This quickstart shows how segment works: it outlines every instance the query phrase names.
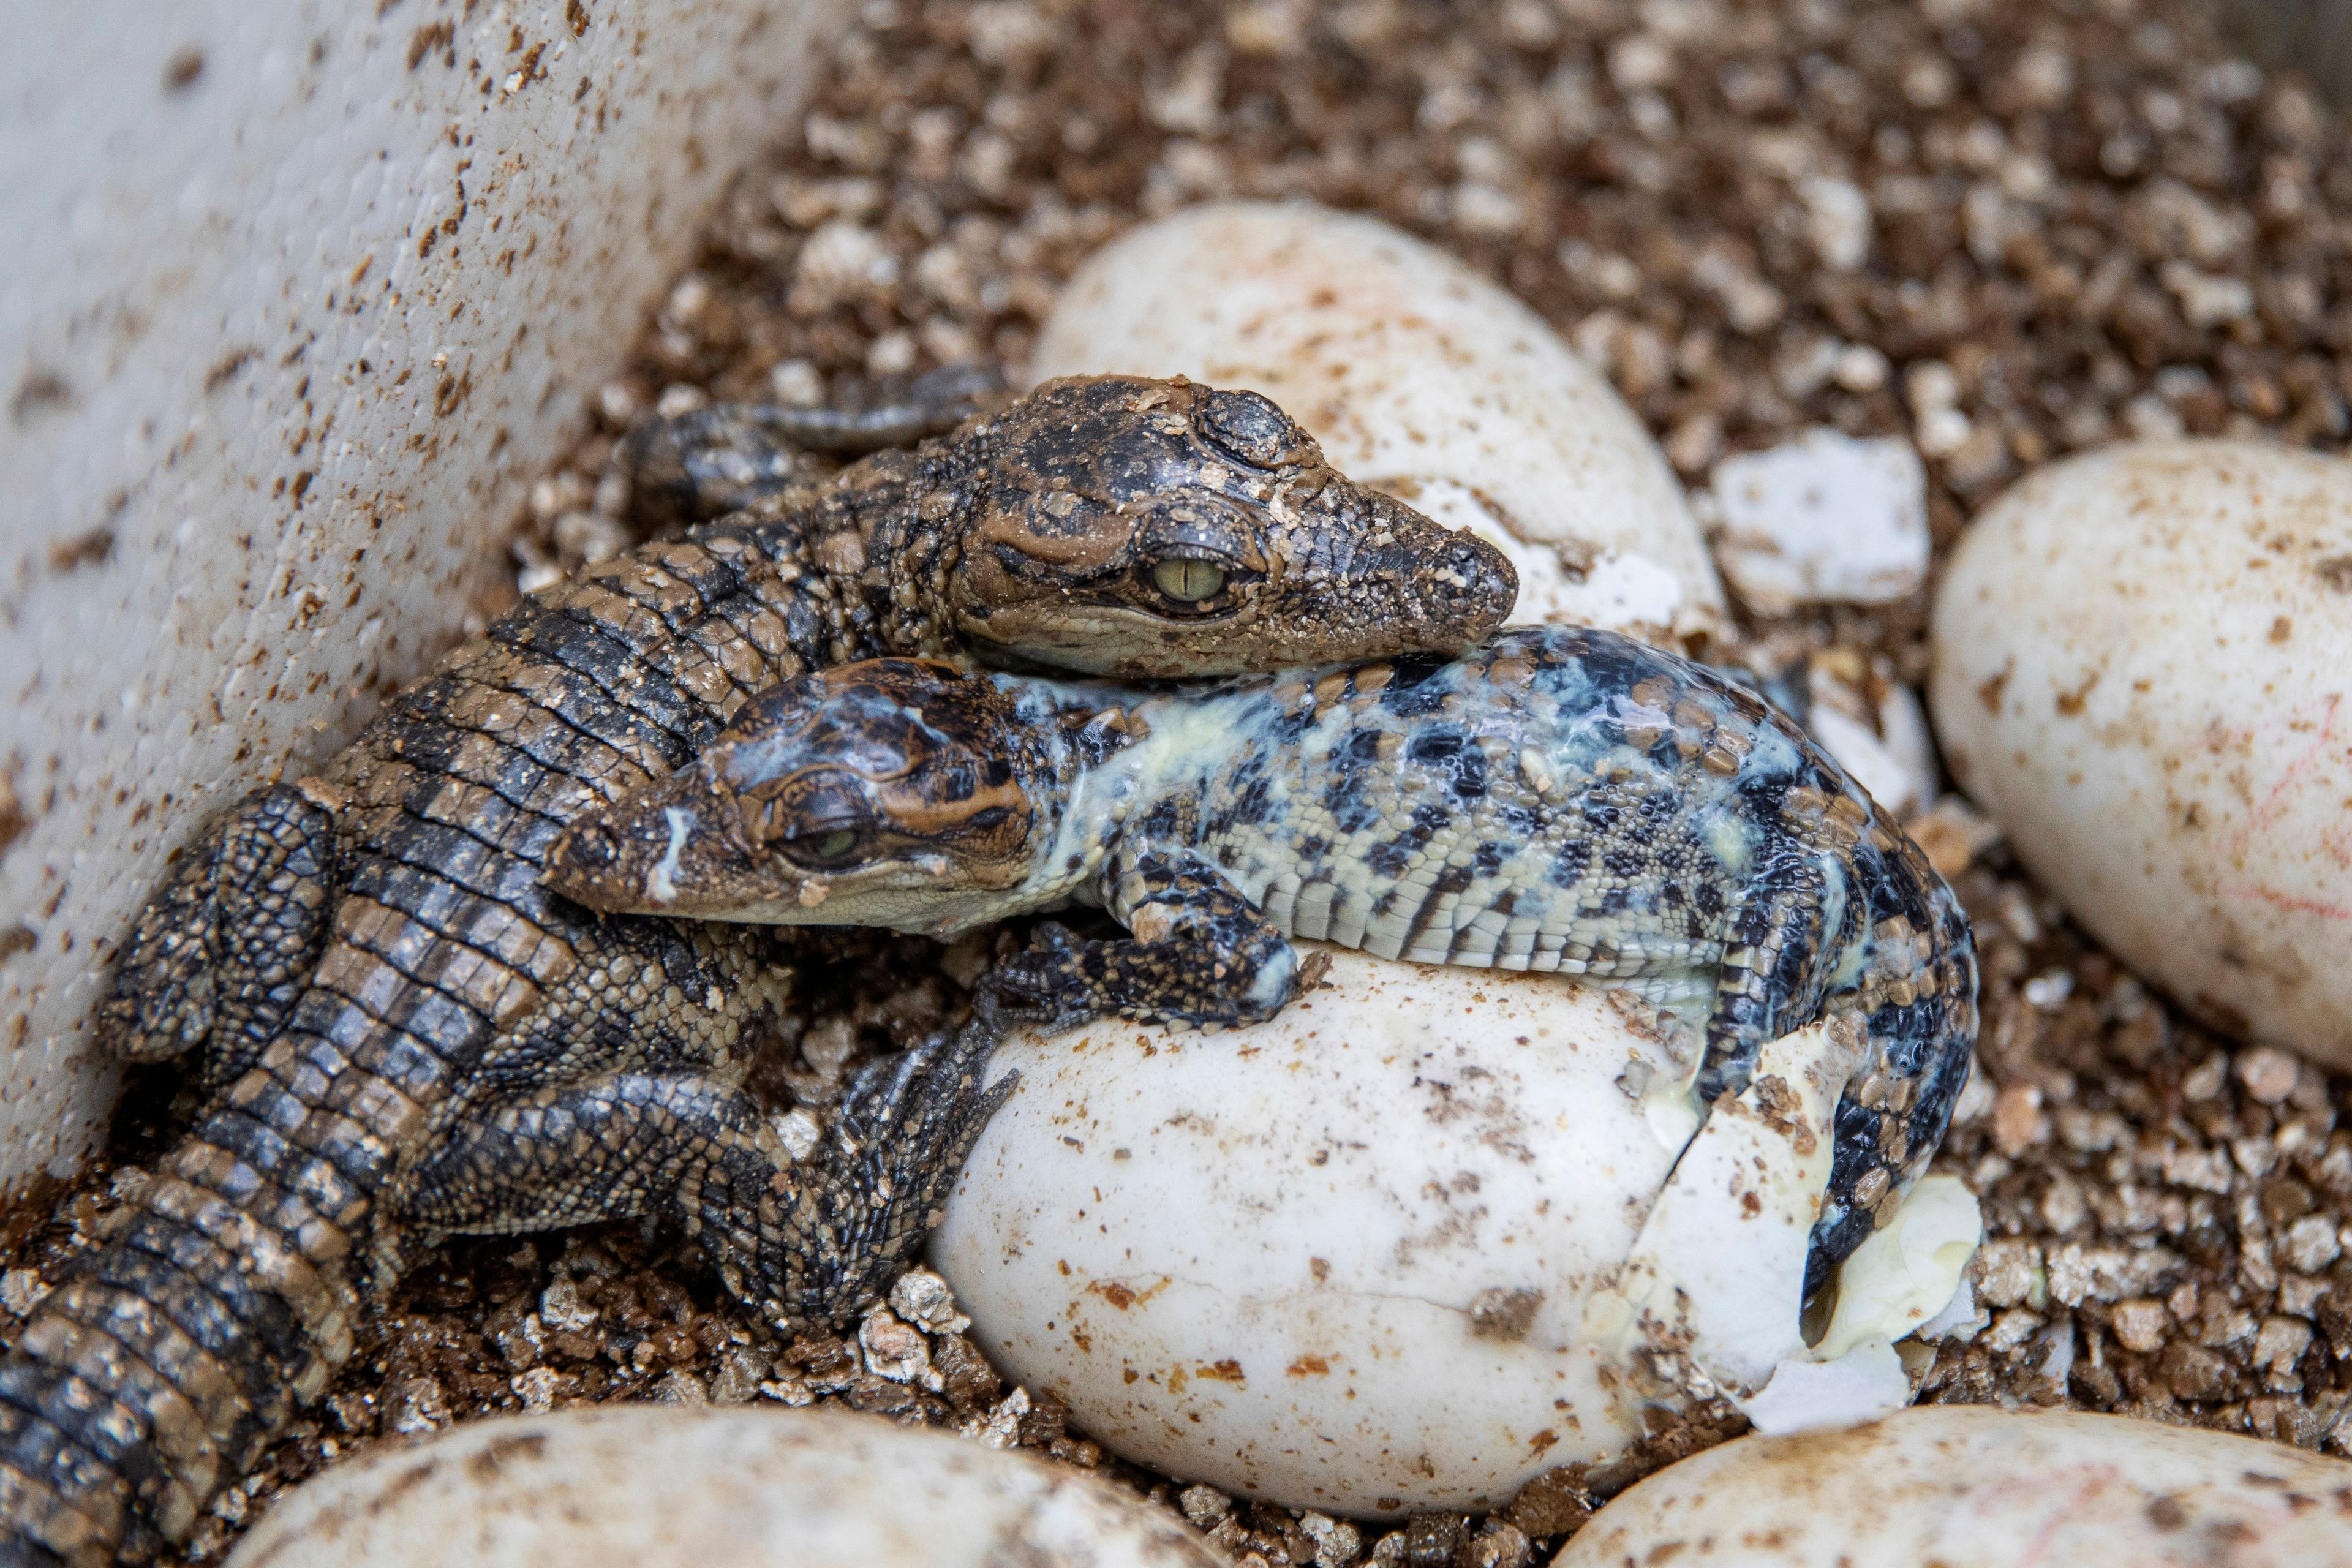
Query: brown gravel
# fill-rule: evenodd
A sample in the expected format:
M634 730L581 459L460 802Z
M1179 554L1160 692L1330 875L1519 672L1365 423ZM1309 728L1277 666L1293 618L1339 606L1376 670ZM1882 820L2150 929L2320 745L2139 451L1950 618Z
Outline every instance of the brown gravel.
M1938 560L1971 511L2028 465L2124 434L2256 432L2333 448L2344 444L2352 307L2352 175L2342 123L2303 87L2231 58L2181 5L2136 1L1542 0L1149 5L1137 0L869 0L804 119L736 187L695 270L677 281L624 377L601 390L602 426L540 488L513 548L524 582L626 543L625 493L603 479L614 436L644 408L745 395L808 399L853 381L980 353L1019 363L1061 279L1097 245L1146 216L1216 195L1299 196L1374 212L1461 253L1523 296L1606 370L1694 483L1718 457L1818 426L1913 438L1928 458ZM1948 821L1928 831L1977 925L1987 977L1979 1070L1942 1160L1986 1201L1981 1328L1939 1350L1925 1398L2110 1409L2352 1453L2352 1179L2351 1083L2204 1033L2126 973L1992 847ZM215 1562L254 1509L335 1455L477 1414L611 1398L836 1400L1108 1468L1189 1517L1241 1563L1521 1565L1578 1523L1591 1499L1556 1478L1493 1521L1432 1517L1391 1532L1230 1500L1109 1462L1046 1402L1009 1391L964 1340L877 1317L856 1341L767 1342L691 1256L630 1226L568 1236L453 1243L399 1288L332 1394L206 1521L186 1562ZM883 1005L823 988L880 960L925 974L935 950L842 936L768 1085L822 1105L847 1063L955 1009L963 993L944 974ZM1906 605L1747 625L1869 680L1922 678L1926 595ZM0 1277L0 1310L16 1314L111 1200L101 1169ZM155 1149L170 1085L151 1081L125 1112L118 1159Z

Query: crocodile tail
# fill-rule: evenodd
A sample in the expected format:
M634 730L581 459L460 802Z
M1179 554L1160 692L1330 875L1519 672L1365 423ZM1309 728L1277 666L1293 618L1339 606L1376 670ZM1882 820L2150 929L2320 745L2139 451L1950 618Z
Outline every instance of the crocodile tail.
M1948 1126L1969 1072L1978 1029L1978 968L1970 930L1957 900L1921 859L1917 868L1931 896L1926 947L1911 984L1899 996L1880 995L1865 1015L1874 1056L1860 1077L1847 1085L1835 1113L1832 1174L1823 1206L1812 1233L1806 1283L1808 1296L1826 1282L1831 1270L1886 1219L1928 1165Z
M355 1298L343 1275L352 1223L366 1208L331 1170L273 1131L263 1102L284 1093L266 1073L253 1073L211 1117L110 1218L102 1244L75 1260L0 1365L0 1567L143 1562L189 1534L212 1495L247 1468L298 1402L315 1398L350 1352ZM308 1169L314 1178L304 1192L292 1178Z

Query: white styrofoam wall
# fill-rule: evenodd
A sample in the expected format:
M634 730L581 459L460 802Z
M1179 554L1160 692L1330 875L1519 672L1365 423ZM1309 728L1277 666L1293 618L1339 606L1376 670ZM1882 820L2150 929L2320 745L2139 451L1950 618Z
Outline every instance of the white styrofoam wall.
M653 293L686 259L728 173L787 126L847 0L130 0L111 5L16 7L0 81L0 674L10 697L0 728L0 1194L72 1170L101 1138L117 1077L90 1049L85 1025L112 946L166 860L206 813L288 766L299 773L348 739L387 691L455 639L531 476L577 430L583 395L614 370Z

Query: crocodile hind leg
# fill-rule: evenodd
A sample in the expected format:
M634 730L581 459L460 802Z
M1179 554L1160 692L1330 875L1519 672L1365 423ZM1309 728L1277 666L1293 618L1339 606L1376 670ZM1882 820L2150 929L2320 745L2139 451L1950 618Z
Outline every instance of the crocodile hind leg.
M845 456L866 453L945 433L1004 394L1004 382L992 367L946 365L891 389L865 407L848 408L741 403L718 404L638 426L625 441L619 461L631 484L633 509L649 526L667 529L719 518L833 470L821 454Z
M1926 1173L1948 1123L1970 1068L1973 1022L1958 1027L1947 1008L1932 1001L1907 1007L1885 1007L1870 1016L1867 1026L1874 1057L1869 1070L1846 1086L1832 1121L1832 1164L1823 1205L1811 1235L1805 1287L1809 1296L1827 1280L1833 1268L1889 1218L1916 1179Z
M668 1210L712 1247L728 1287L782 1327L839 1323L882 1294L912 1260L975 1138L1012 1089L1010 1079L984 1088L982 1074L995 1036L992 1022L980 1020L875 1064L853 1085L835 1128L804 1165L794 1165L772 1121L740 1088L694 1068L620 1070L483 1109L454 1129L442 1148L409 1179L398 1205L403 1217L428 1232L515 1233Z
M657 531L671 531L739 511L802 482L823 479L835 466L793 440L765 416L777 411L761 405L719 404L639 426L625 439L617 460L629 479L632 511L640 521Z
M200 1084L207 1098L245 1074L275 1037L309 981L328 934L338 875L336 830L329 787L310 780L259 790L213 819L196 842L188 847L139 920L116 965L109 995L100 1008L100 1030L110 1047L125 1059L151 1062L201 1049Z
M1808 1297L1890 1215L1937 1151L1967 1077L1977 1027L1975 957L1965 918L1926 896L1932 872L1912 849L1903 863L1883 868L1868 901L1831 901L1818 865L1809 854L1794 850L1760 868L1728 923L1698 1088L1704 1101L1747 1089L1763 1044L1829 1014L1858 1015L1864 1024L1871 1052L1842 1093L1832 1121L1832 1169L1809 1243L1804 1289ZM1841 950L1864 920L1874 920L1859 973L1826 984L1815 963L1822 953Z
M1052 1027L1068 1027L1105 1013L1142 1020L1234 1026L1270 1019L1297 994L1301 980L1301 961L1278 929L1212 863L1189 852L1150 851L1107 878L1106 903L1134 940L1081 942L1053 921L1039 927L1037 945L1001 964L992 980L1009 1006Z
M1892 1215L1902 1198L1928 1165L1947 1130L1969 1075L1977 1029L1977 971L1972 942L1963 919L1954 911L1921 912L1921 919L1941 921L1936 952L1927 964L1906 970L1897 987L1868 976L1857 993L1831 1001L1863 1013L1873 1051L1865 1069L1846 1085L1833 1121L1832 1168L1822 1210L1813 1227L1806 1288L1809 1294L1826 1279L1830 1269Z

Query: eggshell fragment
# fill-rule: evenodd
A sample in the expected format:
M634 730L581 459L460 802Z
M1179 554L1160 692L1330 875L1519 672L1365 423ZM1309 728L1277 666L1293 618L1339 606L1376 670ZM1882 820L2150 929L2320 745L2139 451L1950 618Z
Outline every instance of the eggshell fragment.
M1141 227L1106 247L1078 269L1041 330L1029 369L1034 380L1087 372L1172 374L1265 393L1315 435L1339 470L1391 492L1443 523L1470 528L1510 553L1522 581L1517 624L1555 619L1659 637L1716 625L1724 603L1720 583L1676 479L1649 434L1611 385L1523 303L1455 258L1372 218L1296 204L1232 202L1191 208Z
M2352 1466L2260 1440L2100 1415L1945 1405L1907 1410L1869 1426L1790 1436L1748 1436L1690 1458L1637 1484L1607 1505L1554 1559L1554 1568L1628 1568L1671 1561L1676 1568L1843 1568L1849 1564L1938 1564L1942 1568L2078 1568L2130 1563L2274 1568L2342 1561L2352 1507Z
M280 1500L240 1542L229 1568L404 1568L422 1563L462 1563L493 1568L1214 1568L1221 1561L1178 1521L1075 1471L971 1442L845 1412L613 1405L466 1424L415 1447L390 1448L329 1469Z
M1108 1022L1052 1038L1016 1033L995 1058L1023 1081L981 1138L933 1241L933 1258L997 1365L1064 1400L1090 1437L1176 1478L1328 1512L1385 1516L1413 1509L1487 1510L1548 1468L1618 1459L1642 1436L1755 1393L1786 1363L1811 1359L1799 1330L1803 1260L1829 1167L1828 1120L1861 1048L1848 1025L1822 1025L1767 1046L1750 1093L1716 1105L1702 1129L1693 1089L1697 1051L1685 1031L1634 1002L1554 976L1391 963L1317 945L1331 961L1326 984L1265 1025L1215 1035ZM1914 1308L1922 1321L1952 1294L1948 1276ZM1845 1415L1884 1410L1882 1390Z
M1996 819L2022 861L2104 944L2216 1026L2352 1068L2352 966L2341 962L2352 924L2352 467L2338 459L2239 441L2179 441L2121 447L2061 462L2017 485L1976 521L1956 552L1934 608L1931 707L1953 777Z
M1826 427L1769 450L1735 455L1719 461L1713 472L1712 505L1721 520L1713 535L1717 562L1748 605L1762 614L1783 615L1803 602L1887 603L1906 597L1925 584L1930 555L1925 468L1910 442L1897 439L1860 440Z

